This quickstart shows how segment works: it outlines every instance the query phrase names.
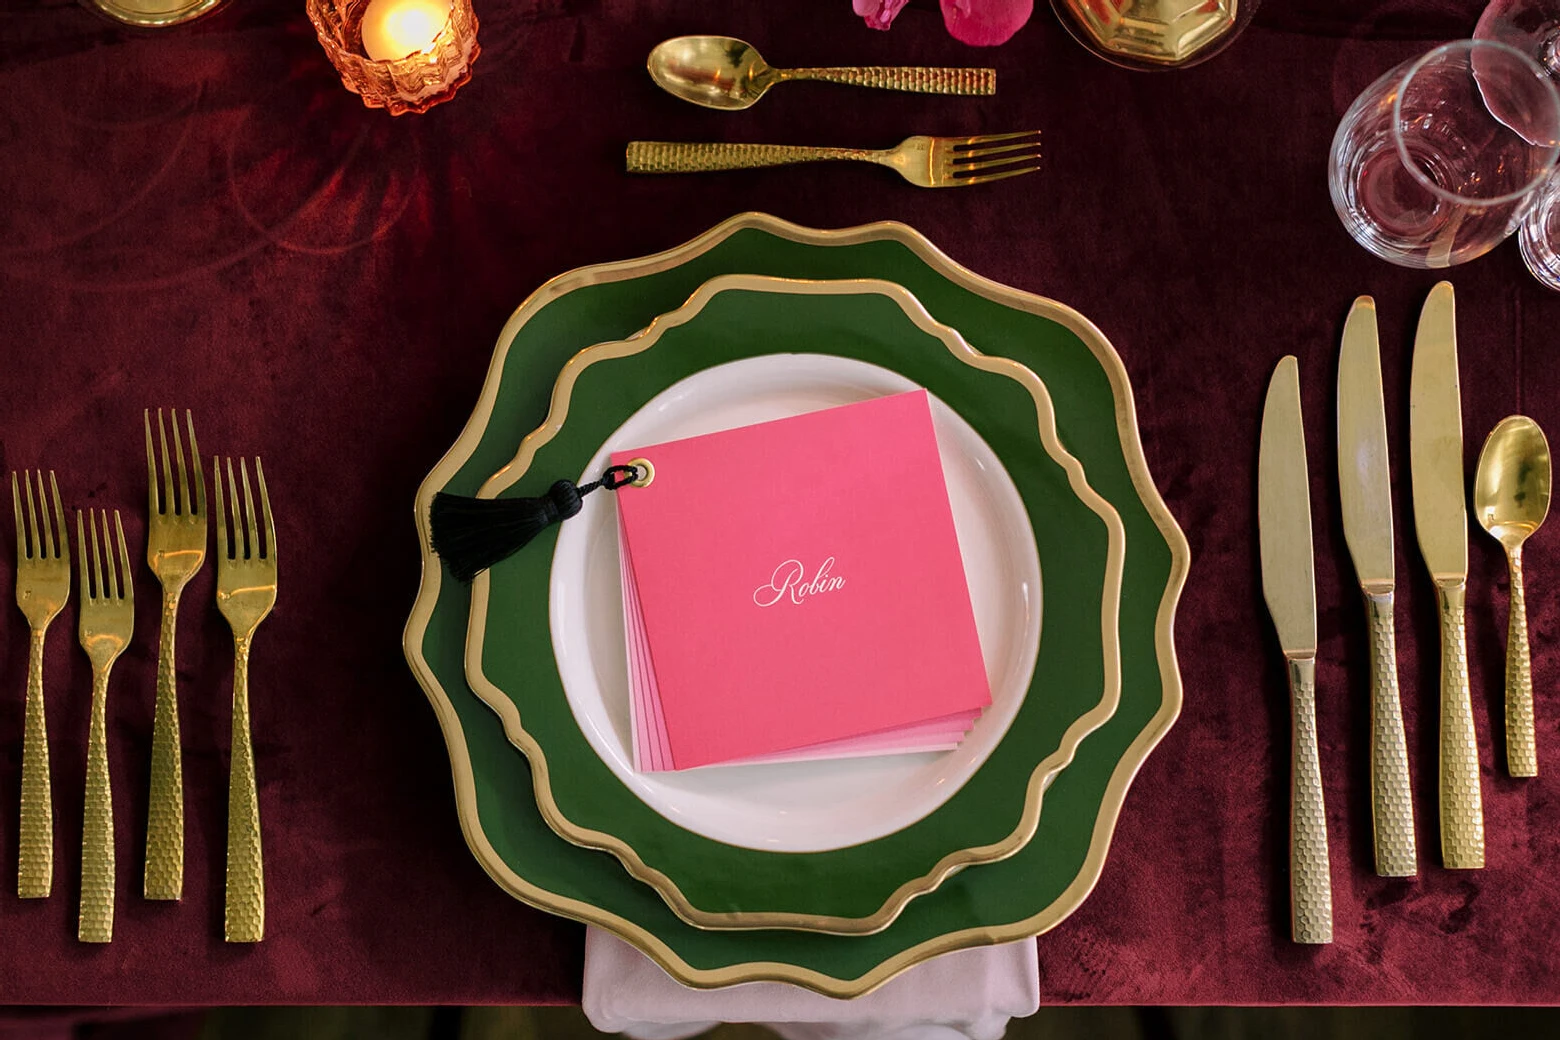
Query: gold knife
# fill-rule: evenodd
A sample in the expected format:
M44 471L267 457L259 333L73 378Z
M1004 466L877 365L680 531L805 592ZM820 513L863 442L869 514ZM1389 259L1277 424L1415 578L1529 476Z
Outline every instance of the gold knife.
M1390 488L1390 475L1375 306L1371 296L1359 296L1353 304L1344 329L1339 360L1337 420L1340 495L1346 540L1366 602L1370 635L1371 681L1371 798L1376 874L1385 877L1410 877L1416 874L1416 846L1409 771L1395 657L1394 589L1394 535Z
M1317 630L1308 478L1296 358L1288 355L1279 362L1270 383L1264 407L1259 454L1258 516L1264 596L1288 665L1293 727L1290 864L1292 936L1299 944L1332 942L1332 917L1328 844L1315 717L1315 669Z
M1466 661L1464 619L1467 560L1467 521L1453 286L1443 280L1432 289L1420 315L1412 364L1410 396L1410 443L1413 505L1419 546L1437 590L1441 628L1441 674L1439 764L1440 823L1443 865L1452 870L1484 867L1484 830L1477 744Z

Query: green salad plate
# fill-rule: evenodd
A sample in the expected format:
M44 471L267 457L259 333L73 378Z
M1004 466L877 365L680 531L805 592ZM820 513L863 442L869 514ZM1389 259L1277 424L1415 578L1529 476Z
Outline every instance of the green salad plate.
M1173 615L1189 562L1189 548L1151 482L1139 443L1130 386L1118 356L1093 324L1063 305L985 280L950 261L910 227L887 223L834 231L814 231L759 214L744 214L675 249L642 259L579 269L543 285L520 307L504 329L474 414L457 442L420 487L414 510L423 552L423 580L403 639L408 662L435 709L450 751L459 817L473 854L501 887L528 903L602 928L633 944L685 985L707 987L759 980L788 981L837 998L863 994L904 969L943 952L1039 935L1076 910L1100 876L1119 809L1135 773L1180 712L1180 685L1172 637ZM812 281L875 279L904 287L936 321L955 329L981 355L1010 358L1035 373L1048 391L1061 444L1081 462L1088 483L1117 513L1126 538L1119 611L1120 685L1116 711L1078 745L1071 762L1051 780L1033 837L1004 858L959 871L905 905L889 925L870 934L848 935L775 928L697 928L682 919L653 887L630 876L614 853L575 844L551 829L538 803L531 762L516 752L500 719L466 682L465 656L473 593L446 573L428 544L427 515L435 492L473 495L508 464L522 438L545 421L556 377L580 350L631 336L685 303L709 280L734 273ZM1047 589L1052 587L1051 561L1042 559Z
M989 477L952 495L956 520L971 509L970 499L1001 500L998 470L1014 501L963 537L966 573L988 630L982 639L995 702L956 750L944 753L726 767L652 776L634 769L627 724L612 728L597 677L610 670L627 723L627 658L620 639L584 639L592 625L620 634L624 609L611 552L617 529L610 496L593 497L579 516L546 532L474 581L466 669L469 685L502 718L507 735L532 764L537 806L555 831L576 844L608 850L691 924L711 928L786 928L862 935L886 928L905 907L960 869L1010 856L1032 837L1041 814L1044 789L1117 706L1119 691L1118 614L1125 537L1116 511L1088 485L1085 470L1058 440L1050 396L1036 375L1013 359L984 356L930 316L905 288L878 280L805 281L736 274L713 278L685 304L628 340L595 345L571 359L556 382L547 419L520 442L518 456L484 485L477 497L538 496L561 474L585 480L605 467L608 452L668 439L639 440L625 422L662 423L675 412L698 433L730 427L741 401L786 402L785 415L814 409L814 397L857 399L920 387L932 393L944 453L993 455L973 468ZM1017 578L1038 552L1032 581ZM991 604L992 578L1005 589ZM992 542L1009 547L988 561Z

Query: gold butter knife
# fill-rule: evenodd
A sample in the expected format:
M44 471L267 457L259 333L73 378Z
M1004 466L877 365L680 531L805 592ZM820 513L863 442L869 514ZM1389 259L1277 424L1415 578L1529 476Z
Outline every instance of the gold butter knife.
M1371 685L1371 731L1370 774L1375 870L1382 877L1410 877L1416 875L1416 846L1409 771L1395 657L1394 575L1394 539L1389 466L1375 305L1370 296L1361 296L1355 300L1345 325L1339 359L1337 420L1340 493L1345 537L1366 602L1370 635Z
M1280 361L1271 380L1264 407L1259 454L1258 495L1259 534L1264 595L1288 666L1293 732L1292 750L1290 881L1293 940L1300 943L1332 942L1332 915L1328 843L1315 716L1316 608L1308 478L1296 358L1288 355Z
M1440 824L1443 866L1452 869L1482 868L1485 860L1480 768L1466 659L1464 620L1467 562L1467 520L1453 286L1444 280L1433 288L1424 305L1418 326L1411 371L1410 404L1410 446L1413 501L1418 544L1437 591L1441 628L1439 772Z

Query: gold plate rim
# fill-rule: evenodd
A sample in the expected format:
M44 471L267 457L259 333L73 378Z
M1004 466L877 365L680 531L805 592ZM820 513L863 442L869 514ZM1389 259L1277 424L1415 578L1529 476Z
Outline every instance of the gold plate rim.
M1190 546L1152 480L1142 448L1133 395L1124 365L1101 331L1082 314L1061 303L997 283L959 265L913 228L894 220L838 229L813 229L759 212L737 214L689 241L656 254L573 269L543 283L517 307L502 330L476 405L456 441L420 484L413 510L421 548L421 582L403 636L403 651L440 724L450 758L460 826L473 855L499 887L527 904L604 929L632 943L682 984L697 988L714 988L749 981L786 981L841 1000L863 995L911 967L953 949L1001 943L1044 933L1071 914L1090 893L1100 877L1125 795L1143 762L1180 715L1183 692L1174 643L1174 615L1190 565ZM1160 707L1122 755L1107 786L1085 861L1075 879L1052 903L1030 917L1007 926L938 936L894 955L855 978L844 979L809 968L772 961L749 962L710 969L696 968L648 929L584 901L548 891L516 874L497 854L482 829L477 814L474 775L459 716L422 654L421 645L442 585L443 569L430 546L428 517L432 498L469 458L479 444L496 400L509 345L520 328L545 305L579 288L656 274L703 254L740 231L752 229L800 244L845 245L882 241L897 242L946 279L997 304L1023 310L1062 324L1080 338L1106 373L1116 404L1117 429L1135 491L1168 544L1172 560L1155 625L1163 693Z
M1088 484L1082 463L1062 445L1048 388L1032 370L1009 358L982 354L952 328L935 320L915 296L902 286L879 279L807 280L729 273L705 281L681 307L658 316L647 328L626 339L593 345L578 352L564 365L555 384L547 418L522 440L515 456L483 484L476 497L494 498L523 477L536 453L564 428L575 381L595 363L637 355L653 348L666 331L694 320L710 301L725 292L740 291L807 296L879 295L892 300L919 329L941 342L956 359L970 367L1011 379L1028 391L1035 405L1040 446L1065 472L1074 495L1105 524L1108 539L1100 613L1104 678L1099 701L1065 729L1057 748L1036 762L1027 782L1023 809L1011 832L996 842L947 852L924 874L899 884L871 914L855 917L788 911L711 911L697 908L668 874L648 864L632 845L616 835L577 824L562 812L553 794L545 751L526 729L514 701L486 676L482 663L490 592L490 574L484 570L472 583L466 652L466 677L474 692L500 717L508 740L531 762L538 808L549 826L568 842L614 854L630 875L655 889L677 916L695 927L710 929L795 929L845 935L873 934L890 926L912 899L935 890L943 880L965 867L1002 860L1018 852L1035 833L1040 819L1044 792L1053 778L1072 761L1082 740L1110 719L1120 702L1119 610L1125 550L1125 531L1116 509Z
M131 9L111 0L84 0L87 6L105 16L123 24L145 28L162 28L185 24L209 13L222 4L222 0L174 0L165 11L149 12Z

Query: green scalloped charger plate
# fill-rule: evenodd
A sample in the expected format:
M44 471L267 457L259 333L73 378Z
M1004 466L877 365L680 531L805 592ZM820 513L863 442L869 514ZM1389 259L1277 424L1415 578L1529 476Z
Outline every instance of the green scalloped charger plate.
M1093 324L1060 304L988 281L954 264L909 227L888 223L834 231L814 231L759 214L742 214L677 249L641 259L580 269L546 283L519 308L504 329L476 409L459 440L421 486L414 510L424 557L422 585L405 633L406 657L437 713L450 752L460 819L473 854L502 888L533 905L601 927L634 944L686 985L706 987L758 980L789 981L835 997L856 996L937 953L1039 935L1080 906L1101 873L1119 808L1136 770L1178 715L1181 694L1172 636L1174 611L1189 563L1187 543L1152 484L1139 443L1129 382L1118 357ZM536 804L528 762L510 744L499 721L466 683L463 666L470 593L445 573L427 543L427 511L434 492L471 495L510 459L518 439L542 421L555 376L571 356L589 345L624 338L681 304L705 281L730 272L814 280L877 278L903 285L940 321L955 328L981 353L1010 357L1036 372L1052 394L1061 440L1081 461L1092 485L1118 511L1127 536L1120 616L1121 692L1117 712L1086 740L1048 789L1036 836L1010 857L959 872L908 905L892 924L875 934L843 936L791 930L700 930L679 919L655 891L629 877L612 854L571 844L549 829Z
M954 330L936 323L903 287L875 280L805 281L728 274L705 284L686 304L628 340L595 345L572 359L557 382L547 420L521 442L519 456L486 484L478 496L540 496L559 474L579 476L617 428L664 390L703 370L736 360L779 355L824 354L879 366L929 390L967 422L1001 460L1024 503L1045 578L1039 652L1015 719L971 777L926 815L882 837L824 851L784 852L730 845L680 826L642 800L595 752L574 715L555 661L547 605L558 527L549 528L518 553L476 578L465 668L469 684L500 716L509 737L532 763L537 802L550 826L576 844L613 851L633 876L656 888L685 921L710 928L791 928L859 935L883 929L908 905L960 869L1005 858L1030 839L1042 814L1042 792L1087 736L1113 714L1119 699L1118 611L1125 538L1116 511L1088 485L1084 470L1057 437L1049 393L1035 375L1012 359L982 356Z

